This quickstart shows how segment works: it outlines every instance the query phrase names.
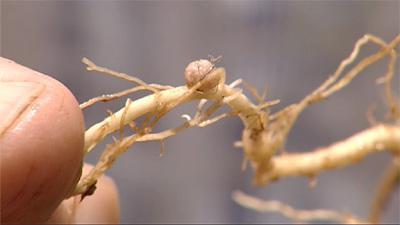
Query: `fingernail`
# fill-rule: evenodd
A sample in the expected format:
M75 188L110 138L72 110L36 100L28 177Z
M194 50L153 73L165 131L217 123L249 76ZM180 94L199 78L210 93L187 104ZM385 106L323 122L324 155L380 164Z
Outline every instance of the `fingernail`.
M26 82L0 81L0 137L4 134L4 132L17 122L20 117L24 112L40 95L44 89L44 85L39 83L31 82Z

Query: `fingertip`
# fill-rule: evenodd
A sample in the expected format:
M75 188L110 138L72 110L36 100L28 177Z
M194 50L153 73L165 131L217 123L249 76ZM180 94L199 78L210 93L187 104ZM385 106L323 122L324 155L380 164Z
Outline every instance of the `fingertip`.
M75 98L67 88L55 79L0 57L0 82L2 91L0 91L0 112L8 118L0 122L0 136L1 196L1 221L6 223L41 222L46 220L60 203L73 189L80 176L82 166L84 130L83 115Z

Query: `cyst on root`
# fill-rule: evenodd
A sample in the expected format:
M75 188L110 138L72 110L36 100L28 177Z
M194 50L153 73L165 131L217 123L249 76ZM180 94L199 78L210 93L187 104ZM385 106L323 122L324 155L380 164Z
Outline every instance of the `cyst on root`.
M185 75L186 84L189 88L193 86L202 81L204 83L196 90L203 91L209 90L215 87L218 83L219 79L215 79L215 74L212 73L212 72L214 68L214 64L208 60L204 59L200 59L192 62L185 68L184 76Z

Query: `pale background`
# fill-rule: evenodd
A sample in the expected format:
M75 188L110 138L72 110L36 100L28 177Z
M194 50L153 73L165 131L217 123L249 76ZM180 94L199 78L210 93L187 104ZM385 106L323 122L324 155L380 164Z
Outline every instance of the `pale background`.
M85 72L80 60L85 55L101 65L135 75L149 83L153 82L177 86L183 84L183 68L191 61L211 54L224 56L221 65L227 69L229 82L241 77L261 89L266 81L270 89L268 99L280 98L282 102L275 110L300 99L320 84L350 52L356 40L366 33L372 33L390 42L399 32L400 16L400 1L173 1L3 1L1 3L1 56L5 57L54 77L70 88L80 102L95 96L128 88L130 84L112 78ZM313 189L308 188L308 180L304 178L284 179L260 190L251 186L251 171L240 172L242 154L240 150L233 148L232 143L240 138L242 126L237 118L225 120L204 129L194 128L166 141L166 156L159 158L159 143L139 144L120 158L108 174L114 178L120 191L121 207L121 221L127 223L192 223L196 222L247 223L289 222L278 214L263 214L245 209L235 204L230 197L232 191L240 189L266 199L278 199L303 209L325 208L351 212L361 217L366 217L377 180L390 160L389 154L381 154L369 157L359 165L324 174L318 177L318 185ZM289 151L309 149L336 141L369 126L365 116L366 109L373 103L378 104L382 98L382 90L374 86L375 79L384 73L385 64L381 63L369 69L351 85L325 102L306 111L301 117L291 133L286 147ZM116 110L123 106L124 100L108 104L101 104L85 111L86 125L90 126L104 117L107 109ZM193 104L181 107L161 122L158 130L181 124L180 113L194 113ZM384 217L385 222L399 223L399 191L397 190ZM88 161L94 163L99 154L94 153L89 156ZM369 47L363 53L370 53L378 48ZM102 151L103 143L95 152Z

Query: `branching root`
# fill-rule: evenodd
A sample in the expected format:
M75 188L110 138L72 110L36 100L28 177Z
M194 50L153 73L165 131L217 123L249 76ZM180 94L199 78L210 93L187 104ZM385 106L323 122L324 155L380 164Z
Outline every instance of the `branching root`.
M350 55L340 63L338 67L328 79L308 95L298 102L290 105L277 112L271 113L271 107L280 100L266 101L267 87L261 95L254 87L240 79L226 85L226 70L215 65L221 58L202 59L190 63L184 72L186 85L175 87L146 83L140 79L99 66L86 58L82 60L88 70L98 72L131 82L138 86L112 94L99 96L81 104L82 110L97 103L113 100L138 91L151 91L150 95L134 100L128 99L124 107L88 129L85 133L85 141L84 154L88 153L109 134L119 131L119 138L107 146L96 165L89 174L80 180L73 194L85 197L93 192L97 179L112 166L115 160L137 142L161 141L161 155L165 148L164 143L166 139L192 127L205 127L227 117L239 117L244 124L241 140L235 143L236 147L243 149L244 157L242 168L245 169L248 161L254 171L254 185L264 186L270 182L285 177L301 176L314 177L321 172L353 165L372 153L388 151L396 157L400 156L400 103L399 94L392 88L397 59L396 49L400 43L400 34L392 42L388 43L372 35L366 35L357 41ZM305 153L275 154L284 148L287 136L300 114L308 107L327 98L348 85L368 67L381 60L389 56L388 69L384 76L378 79L378 83L384 85L386 103L388 111L387 121L379 123L375 121L373 126L346 139ZM246 207L259 211L278 212L296 221L327 220L344 223L354 223L362 221L349 214L343 214L327 210L317 210L313 211L297 210L278 202L264 202L238 192L234 196L235 200ZM181 125L159 132L153 132L155 126L162 117L180 105L194 101L199 102L193 118L187 114L181 116L186 120ZM378 222L386 194L378 194L371 210L370 222ZM350 67L357 59L362 47L371 42L380 48L377 52L359 60L354 66ZM392 186L394 173L392 168L383 182L380 193L388 193ZM258 103L252 103L243 92L240 85L254 96ZM214 115L225 104L232 110L225 113ZM124 128L127 124L134 133L126 138ZM143 118L142 123L138 124L139 118Z

